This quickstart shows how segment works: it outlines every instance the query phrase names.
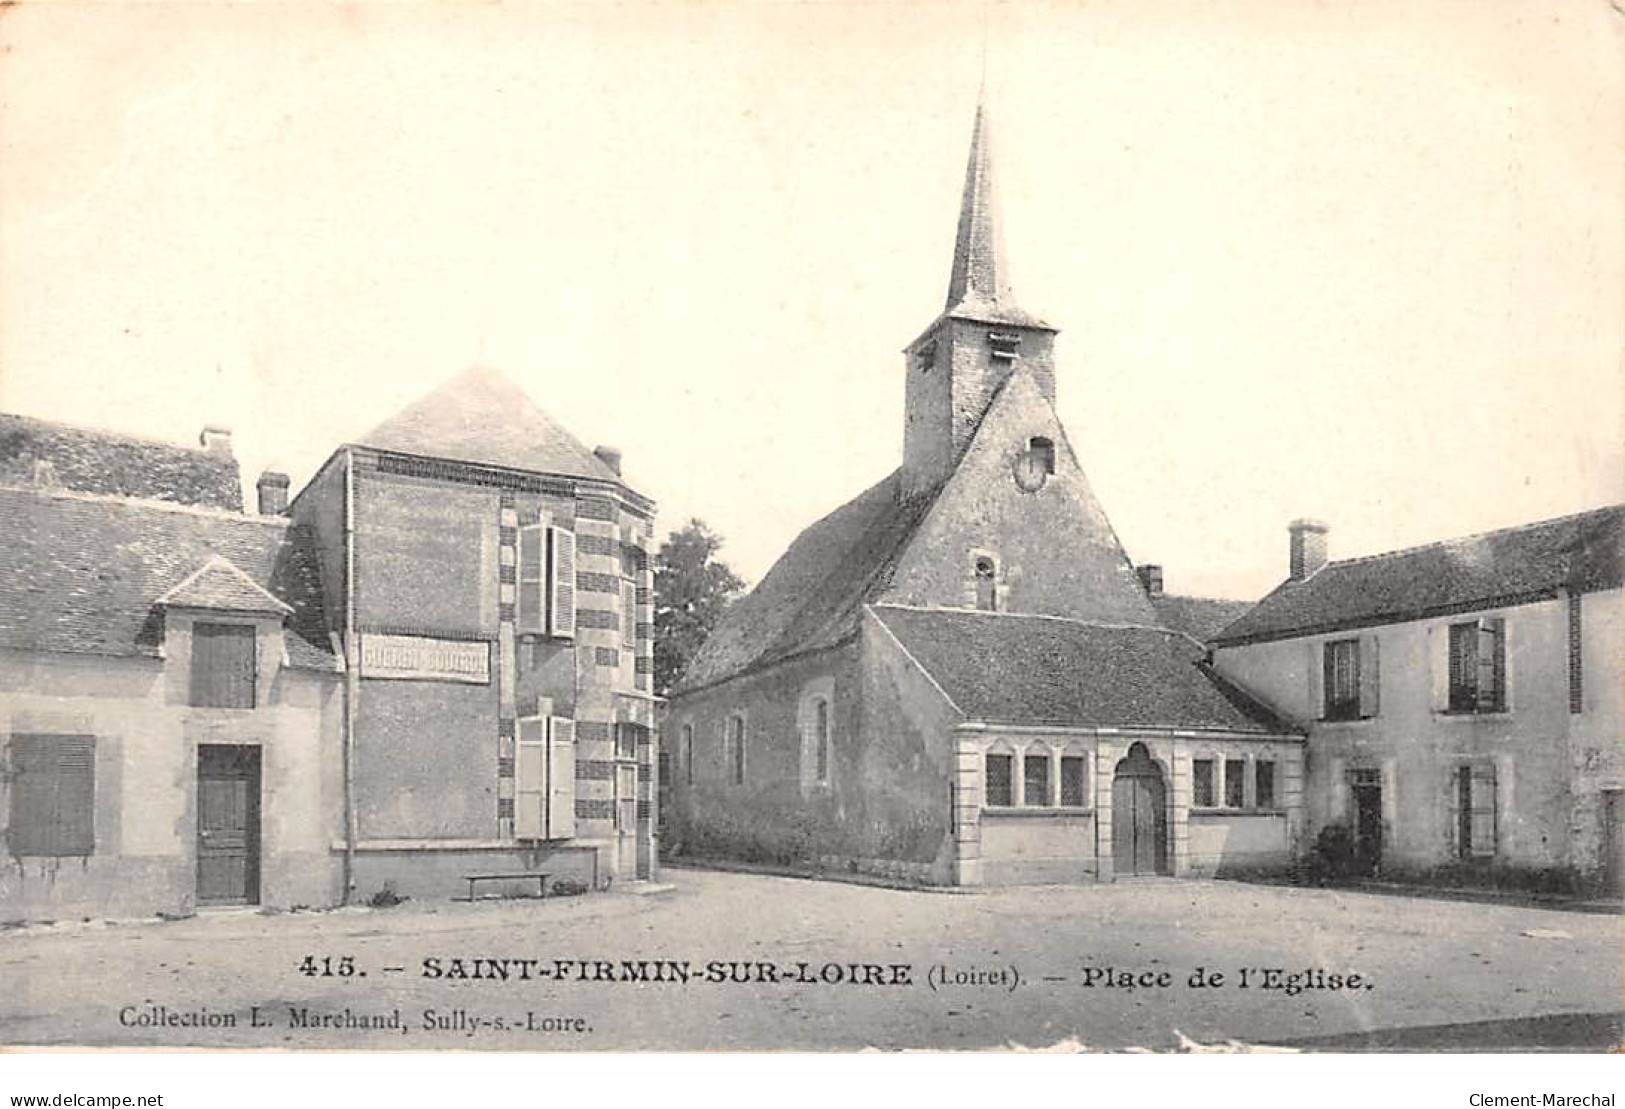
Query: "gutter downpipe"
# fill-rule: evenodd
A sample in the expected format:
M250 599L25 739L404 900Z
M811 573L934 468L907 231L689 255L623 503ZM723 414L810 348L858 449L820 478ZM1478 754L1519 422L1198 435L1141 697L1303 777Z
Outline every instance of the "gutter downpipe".
M358 836L355 782L355 728L360 681L359 639L356 624L354 467L353 450L346 447L344 489L345 602L345 694L343 728L343 772L345 833L343 867L343 904L353 904L355 895L355 858Z

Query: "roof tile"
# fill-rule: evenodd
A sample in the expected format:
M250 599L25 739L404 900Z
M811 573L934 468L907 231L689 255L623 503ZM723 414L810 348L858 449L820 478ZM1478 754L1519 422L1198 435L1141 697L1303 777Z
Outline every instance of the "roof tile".
M1228 644L1312 634L1344 628L1396 622L1516 600L1554 596L1559 589L1583 591L1620 587L1622 577L1622 543L1625 539L1625 505L1614 505L1582 513L1374 556L1331 562L1305 580L1284 582L1215 637L1215 643Z

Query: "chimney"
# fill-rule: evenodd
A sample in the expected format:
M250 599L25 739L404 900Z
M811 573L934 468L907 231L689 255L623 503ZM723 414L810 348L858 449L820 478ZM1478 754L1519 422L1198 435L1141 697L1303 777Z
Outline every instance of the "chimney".
M1325 522L1307 518L1301 518L1291 522L1289 526L1290 541L1289 552L1289 579L1295 581L1305 580L1320 570L1327 562L1328 547L1327 536L1329 529Z
M1151 597L1161 596L1163 592L1163 579L1162 566L1155 564L1144 564L1136 567L1136 572L1144 590Z
M231 432L229 428L216 425L206 425L202 430L199 436L199 442L207 453L228 456L232 455L231 442Z
M617 475L621 475L622 452L616 447L605 445L595 446L593 453L609 468Z
M279 516L285 514L288 506L289 477L285 474L269 470L262 473L257 482L258 504L259 514L265 516Z

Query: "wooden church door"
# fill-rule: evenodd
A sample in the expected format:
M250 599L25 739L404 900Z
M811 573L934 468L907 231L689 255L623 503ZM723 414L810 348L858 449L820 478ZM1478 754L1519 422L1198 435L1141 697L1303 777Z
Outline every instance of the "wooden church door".
M1143 744L1136 743L1117 765L1113 782L1112 838L1115 874L1126 876L1166 874L1166 792L1160 768L1151 760Z

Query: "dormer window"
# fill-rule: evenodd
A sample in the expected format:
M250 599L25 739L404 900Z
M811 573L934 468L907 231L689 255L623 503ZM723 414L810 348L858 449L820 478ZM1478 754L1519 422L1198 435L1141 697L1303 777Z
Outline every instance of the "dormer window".
M1020 338L1018 334L1003 332L990 332L988 336L990 355L995 364L1012 365L1019 354Z

